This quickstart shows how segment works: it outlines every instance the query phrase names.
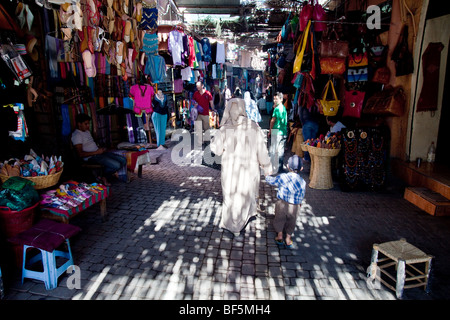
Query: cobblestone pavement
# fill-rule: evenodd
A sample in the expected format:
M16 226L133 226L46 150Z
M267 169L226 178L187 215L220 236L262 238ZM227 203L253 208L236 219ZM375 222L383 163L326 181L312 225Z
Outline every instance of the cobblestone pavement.
M401 183L392 178L392 187L383 193L365 192L342 192L337 184L330 190L315 190L308 187L293 239L295 243L292 250L280 248L274 243L275 233L272 226L276 190L262 181L259 193L261 210L238 237L218 227L222 197L219 170L198 164L178 166L173 164L170 157L173 147L165 151L152 151L152 156L159 156L159 163L145 166L142 179L133 176L130 183L114 183L107 204L109 219L105 223L101 221L98 204L71 220L71 223L82 227L82 232L72 238L71 243L75 263L80 269L81 289L70 289L69 275L61 275L57 289L47 291L42 282L28 279L21 283L19 269L5 281L6 300L60 299L65 300L154 300L161 299L180 300L199 299L242 300L396 300L395 294L383 285L377 289L370 289L366 281L366 270L369 264L373 244L404 238L425 252L434 256L432 270L431 293L426 294L422 288L406 289L403 300L440 300L450 298L449 259L450 220L446 217L434 217L425 213L403 199ZM309 173L301 173L308 183Z

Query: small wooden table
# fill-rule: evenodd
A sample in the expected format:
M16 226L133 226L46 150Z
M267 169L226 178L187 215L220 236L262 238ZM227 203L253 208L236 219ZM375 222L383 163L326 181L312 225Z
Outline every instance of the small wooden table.
M128 182L128 171L133 172L138 168L138 177L142 179L142 169L143 165L151 162L150 155L148 150L139 151L121 150L114 150L113 153L118 154L124 156L127 160L127 165L121 168L118 172L119 177Z
M41 206L40 208L42 217L53 220L60 221L67 224L69 220L83 211L97 203L100 203L100 210L102 221L105 221L107 216L106 203L106 199L110 193L110 187L107 187L106 190L99 191L99 192L93 195L78 206L70 208L69 210L64 210L60 209Z

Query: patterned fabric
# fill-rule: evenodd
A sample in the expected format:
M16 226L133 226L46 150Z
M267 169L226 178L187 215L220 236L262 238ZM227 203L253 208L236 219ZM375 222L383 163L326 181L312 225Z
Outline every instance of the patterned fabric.
M292 204L301 204L302 201L305 195L306 182L302 179L300 175L292 172L281 174L275 177L271 176L266 176L266 182L270 184L278 187L277 198L285 201Z
M157 33L151 34L146 33L144 36L143 41L143 46L142 50L146 53L147 56L157 54L158 50L158 45L159 45L158 41L158 37Z
M156 8L142 8L142 19L139 26L139 29L150 30L154 29L157 27L158 15L158 9Z

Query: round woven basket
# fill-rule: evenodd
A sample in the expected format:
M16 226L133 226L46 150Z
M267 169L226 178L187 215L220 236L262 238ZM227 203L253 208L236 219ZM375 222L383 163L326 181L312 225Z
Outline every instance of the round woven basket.
M58 183L58 182L63 171L62 169L61 171L57 172L57 173L45 176L27 177L20 177L26 179L33 182L34 184L34 188L37 189L44 189L53 186ZM0 174L0 178L2 182L3 183L11 177L6 175Z
M323 156L332 157L337 156L340 151L340 149L333 149L319 148L311 146L307 146L308 149L306 150L311 154L313 154L319 156Z
M312 157L311 156L312 162L309 186L314 189L329 189L333 188L333 182L331 172L331 158L335 156L339 153L340 149L330 149L320 148L308 146L308 151Z
M308 150L308 145L307 145L304 143L302 143L301 146L302 151L307 152Z

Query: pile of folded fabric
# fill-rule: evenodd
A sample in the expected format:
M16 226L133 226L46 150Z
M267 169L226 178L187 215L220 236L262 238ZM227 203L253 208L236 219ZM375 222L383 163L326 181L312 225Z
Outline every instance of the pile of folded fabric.
M30 148L30 154L25 155L24 159L19 159L15 158L7 160L0 164L0 174L7 176L17 176L28 177L45 176L53 174L60 172L63 168L64 163L62 161L61 156L57 157L53 155L50 157L39 156Z
M61 185L56 189L50 190L41 195L40 205L43 207L55 208L63 210L68 210L74 207L78 206L96 194L101 192L107 189L107 187L101 184L96 183L88 184L83 182L69 181Z

